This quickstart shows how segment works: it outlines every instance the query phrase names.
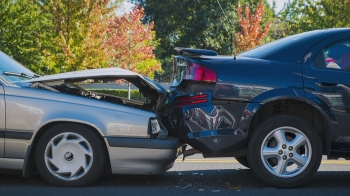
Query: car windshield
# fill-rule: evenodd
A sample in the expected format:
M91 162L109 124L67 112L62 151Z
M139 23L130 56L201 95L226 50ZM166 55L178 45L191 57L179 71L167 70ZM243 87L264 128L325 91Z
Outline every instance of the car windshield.
M1 77L3 78L7 81L11 83L15 83L30 79L31 77L35 77L37 75L25 67L15 60L10 57L4 53L0 51L0 69ZM8 74L8 73L12 73L13 74Z
M286 37L263 45L252 49L242 53L237 56L243 57L254 58L259 58L281 48L285 47L293 43L304 40L316 34L319 34L325 31L323 30L315 30L317 31L312 31L298 34L291 36Z

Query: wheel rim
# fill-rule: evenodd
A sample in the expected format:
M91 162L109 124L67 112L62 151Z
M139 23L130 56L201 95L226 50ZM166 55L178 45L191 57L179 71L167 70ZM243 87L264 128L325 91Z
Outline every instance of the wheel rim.
M93 151L88 141L82 136L76 133L70 132L66 132L58 135L51 139L47 145L45 151L44 157L46 166L50 173L56 177L63 180L68 181L73 181L83 177L87 174L90 169L93 162Z
M279 177L286 178L294 177L304 171L307 167L311 159L312 151L311 145L309 140L303 132L298 129L291 127L280 127L272 131L265 137L261 146L261 158L266 169L271 173Z

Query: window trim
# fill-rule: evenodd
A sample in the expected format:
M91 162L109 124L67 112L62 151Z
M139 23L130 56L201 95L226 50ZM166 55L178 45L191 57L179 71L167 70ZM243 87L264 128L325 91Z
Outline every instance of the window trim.
M323 52L327 49L331 48L331 47L344 42L348 42L350 45L350 40L349 38L345 38L347 39L344 39L334 42L330 44L325 47L324 47L319 51L316 54L313 58L311 62L311 64L312 68L316 69L327 70L339 71L346 72L350 72L350 69L348 70L345 69L329 68L326 67L326 61L325 52ZM324 65L325 66L315 66L314 62L316 58L319 54L319 53L323 53Z

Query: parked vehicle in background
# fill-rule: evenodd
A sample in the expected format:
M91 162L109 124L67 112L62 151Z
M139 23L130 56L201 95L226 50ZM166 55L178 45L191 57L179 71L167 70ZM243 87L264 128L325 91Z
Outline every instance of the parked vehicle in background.
M165 109L167 116L163 116L162 121L171 133L200 152L206 157L234 157L246 167L250 167L255 174L268 185L287 188L299 186L310 180L319 167L323 155L327 155L329 159L350 158L350 133L348 124L350 117L350 28L318 30L290 36L245 52L236 57L230 56L218 56L215 51L198 49L177 48L179 55L174 57L174 73L170 90L171 94L169 104Z
M167 98L167 91L151 80L133 72L117 68L112 68L80 71L40 77L27 69L6 55L0 51L0 113L0 169L22 170L23 176L28 176L31 169L36 168L43 179L56 186L85 186L94 182L101 176L102 172L109 172L115 174L154 174L164 172L173 166L175 160L181 152L182 144L175 138L168 136L168 132L160 122L159 112L162 108ZM141 100L133 100L96 92L92 92L78 85L82 83L92 83L114 82L121 80L129 82L139 88Z

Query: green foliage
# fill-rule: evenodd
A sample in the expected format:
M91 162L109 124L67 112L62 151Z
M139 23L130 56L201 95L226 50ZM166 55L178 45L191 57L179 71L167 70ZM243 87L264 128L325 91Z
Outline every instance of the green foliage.
M45 58L44 54L46 50L51 50L56 46L47 38L51 38L50 30L53 26L49 19L51 16L40 12L40 7L35 0L1 0L0 3L0 50L6 53L25 65L38 73L42 73L40 70L51 64L50 60Z
M53 28L50 29L51 37L46 37L58 47L46 52L45 57L52 60L52 65L54 65L47 70L43 70L46 72L53 73L95 68L106 67L112 57L109 51L108 45L104 44L109 20L115 12L115 7L111 0L36 0L41 7L40 11L50 16L51 23L53 24Z
M172 55L176 54L173 48L178 47L212 49L223 55L232 55L232 42L231 35L238 27L238 23L236 13L236 9L238 2L250 4L254 11L256 6L262 0L251 0L247 1L231 0L219 0L220 3L227 17L222 13L217 0L196 1L190 0L131 0L138 3L145 8L145 15L144 22L147 23L154 20L156 35L156 39L160 41L155 50L156 56L161 62L164 73L157 78L170 78L172 67ZM267 15L273 15L273 11L266 1L263 1ZM262 22L264 26L267 21L265 18Z
M292 0L288 5L286 9L280 14L281 21L287 21L287 29L285 32L289 35L303 32L318 29L330 28L339 27L350 27L350 21L348 17L350 13L350 2L347 0L336 0L338 1L330 0Z
M148 77L153 79L156 71L153 71L155 66L159 64L159 61L155 58L149 58L138 62L136 66L136 69L138 73L148 73L147 76ZM152 72L149 72L150 71Z
M160 82L164 80L164 78L163 78L165 74L165 71L163 70L159 70L161 71L155 71L154 74L154 79L156 82Z
M1 0L0 3L0 50L8 54L18 61L39 74L49 74L75 70L79 69L94 68L106 66L109 60L106 52L103 50L105 45L101 44L103 39L105 27L108 25L104 22L111 13L115 14L113 4L107 3L111 0L5 0Z
M139 21L143 16L142 10L136 9L128 15L121 17L116 16L115 8L117 3L122 0L0 0L0 50L8 54L32 70L39 74L51 74L69 71L115 66L116 58L123 59L117 55L117 51L125 51L124 48L115 45L116 41L120 36L113 37L111 32L125 32L126 29L120 27L130 27L134 39L128 39L118 40L120 46L133 45L133 55L122 56L124 61L135 61L133 68L137 70L133 70L153 78L154 71L160 68L160 64L155 57L153 53L153 47L157 42L153 39L155 35L151 26L147 27ZM110 28L116 20L119 21L118 26L112 29ZM133 21L128 19L133 17ZM118 63L116 66L122 67ZM122 18L126 20L117 20ZM132 68L124 67L131 70Z
M234 9L237 4L237 1L221 1L221 4L225 11L230 21L227 21L225 17L222 13L216 0L199 1L183 0L171 0L167 1L159 0L139 0L140 5L145 7L145 12L146 16L144 20L147 23L154 20L157 39L162 39L159 46L157 49L157 55L162 59L169 57L169 54L173 54L173 48L177 46L187 47L208 48L218 50L220 53L225 54L230 53L231 47L230 40L230 36L234 23L236 22Z
M243 5L248 2L253 12L258 3L262 0L219 0L222 7L227 17L223 14L216 0L197 1L189 0L131 0L145 7L145 15L143 19L149 28L143 28L152 33L143 34L150 37L149 41L140 41L140 37L136 30L132 31L133 39L129 37L119 41L120 47L116 47L107 40L111 37L111 22L115 15L115 5L122 0L0 0L0 49L39 74L50 74L75 70L115 66L120 66L121 62L117 61L116 51L127 51L125 47L134 50L128 53L124 60L130 64L134 62L132 68L136 71L152 77L156 77L159 82L169 79L172 73L172 56L176 52L172 49L177 46L184 47L213 49L222 54L232 54L232 31L239 31L236 11L236 7L240 1ZM265 10L262 26L265 27L274 16L272 8L263 0ZM119 27L134 27L140 30L140 26L131 24L117 23L122 25L115 27L114 32L129 32ZM136 17L128 22L137 24L140 18ZM154 51L157 58L153 58L153 46L157 46ZM160 62L164 71L158 69ZM142 13L134 11L137 17ZM140 51L147 51L144 56ZM134 45L129 43L135 41ZM141 43L145 45L138 47Z

